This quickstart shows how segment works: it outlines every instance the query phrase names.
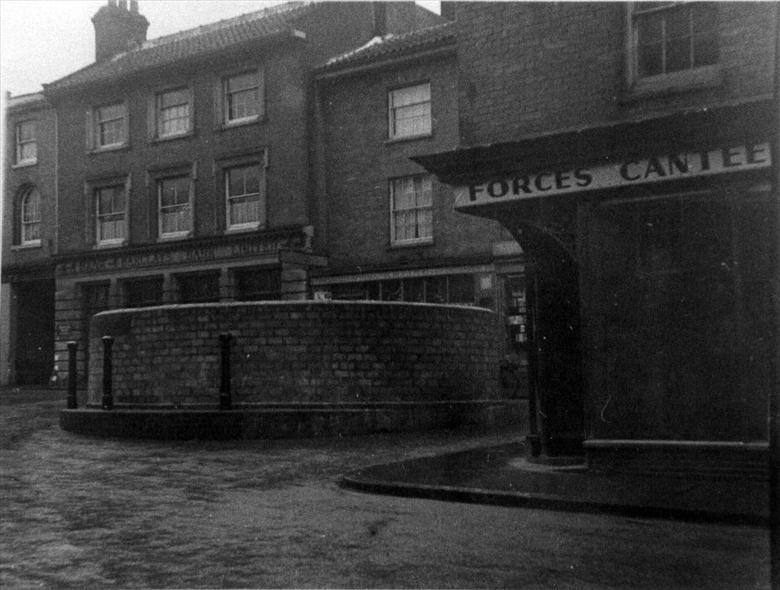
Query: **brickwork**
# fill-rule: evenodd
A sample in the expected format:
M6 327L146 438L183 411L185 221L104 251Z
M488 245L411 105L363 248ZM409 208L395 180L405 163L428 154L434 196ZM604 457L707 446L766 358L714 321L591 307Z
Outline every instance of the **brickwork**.
M2 265L23 265L46 260L54 251L54 240L56 233L56 219L55 142L55 112L44 99L31 95L27 101L18 97L11 100L6 113L6 140L4 144L4 192L2 240ZM19 248L20 240L18 222L18 200L24 187L33 185L39 190L41 197L41 246L29 248ZM18 165L15 161L15 131L17 123L35 120L37 133L37 159L35 163Z
M5 119L5 139L3 147L3 213L0 251L2 255L2 291L0 305L0 385L15 384L45 384L51 374L53 363L53 296L54 282L51 255L55 253L57 228L57 186L55 172L56 144L55 112L40 93L9 98L6 104ZM40 209L39 240L23 242L21 223L23 197L34 187L40 196ZM17 162L17 128L18 124L34 124L37 157Z
M218 334L230 332L234 336L231 356L234 397L235 403L292 402L297 403L420 402L486 400L499 398L497 316L489 311L465 307L418 304L330 302L277 302L180 305L104 312L93 317L90 340L89 402L100 403L103 355L101 336L114 336L113 355L114 395L116 404L216 404L219 398L220 355Z
M516 140L524 135L623 120L771 93L775 8L773 3L718 3L719 37L719 82L697 90L682 88L647 96L632 94L627 74L627 8L625 3L458 3L452 10L457 20L459 47L459 105L461 116L461 140L464 146Z
M463 215L453 210L454 199L451 188L433 181L433 243L413 246L392 246L390 232L390 201L388 180L426 172L422 167L409 160L411 156L455 149L458 144L457 68L454 54L416 60L380 70L320 81L324 117L326 186L324 199L326 204L327 249L333 266L368 264L401 265L410 260L434 262L441 259L481 255L491 257L493 243L512 239L497 223ZM413 84L429 80L431 88L432 136L402 141L388 141L388 90Z

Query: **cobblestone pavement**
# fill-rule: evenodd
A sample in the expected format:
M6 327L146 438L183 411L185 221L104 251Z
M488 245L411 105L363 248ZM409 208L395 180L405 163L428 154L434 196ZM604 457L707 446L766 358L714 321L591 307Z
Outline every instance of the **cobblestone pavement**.
M512 440L516 433L478 434L377 435L338 440L203 442L168 443L88 439L62 432L56 423L60 400L0 405L0 588L151 588L380 587L645 588L769 588L768 533L765 529L508 508L369 495L340 489L335 482L340 474L363 466Z

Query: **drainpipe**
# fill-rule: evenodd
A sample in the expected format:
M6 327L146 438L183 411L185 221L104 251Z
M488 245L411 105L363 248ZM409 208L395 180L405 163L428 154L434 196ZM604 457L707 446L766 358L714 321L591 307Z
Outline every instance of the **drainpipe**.
M775 384L769 396L769 476L770 498L770 566L771 588L780 589L780 436L780 376L780 362L775 360ZM774 131L774 147L772 157L773 202L776 222L774 258L776 262L780 256L780 3L775 3L775 44L773 92L774 104L774 120L771 127ZM775 313L775 344L778 353L775 358L780 360L780 270L776 265L774 281Z

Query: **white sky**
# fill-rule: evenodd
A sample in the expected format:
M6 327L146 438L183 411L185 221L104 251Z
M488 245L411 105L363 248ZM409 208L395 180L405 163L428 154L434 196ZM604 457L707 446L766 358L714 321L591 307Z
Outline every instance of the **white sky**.
M15 95L38 91L43 83L49 83L93 62L94 58L94 31L91 18L107 0L0 0L0 89L4 95L7 90ZM139 0L140 12L151 22L147 34L149 39L253 11L280 2L272 0ZM419 3L438 13L439 2L424 1Z

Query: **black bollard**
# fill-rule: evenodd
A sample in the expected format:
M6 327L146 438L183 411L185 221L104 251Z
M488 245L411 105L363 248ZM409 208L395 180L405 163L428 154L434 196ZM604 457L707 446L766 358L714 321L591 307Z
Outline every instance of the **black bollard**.
M77 396L77 360L76 356L77 352L77 344L74 340L67 343L68 353L68 380L67 409L75 409L78 407Z
M228 333L219 335L221 358L220 400L220 410L230 410L232 406L231 391L230 347L232 335Z
M103 348L103 376L102 385L103 389L102 404L102 408L108 410L113 409L112 380L112 347L114 339L110 336L102 336Z

